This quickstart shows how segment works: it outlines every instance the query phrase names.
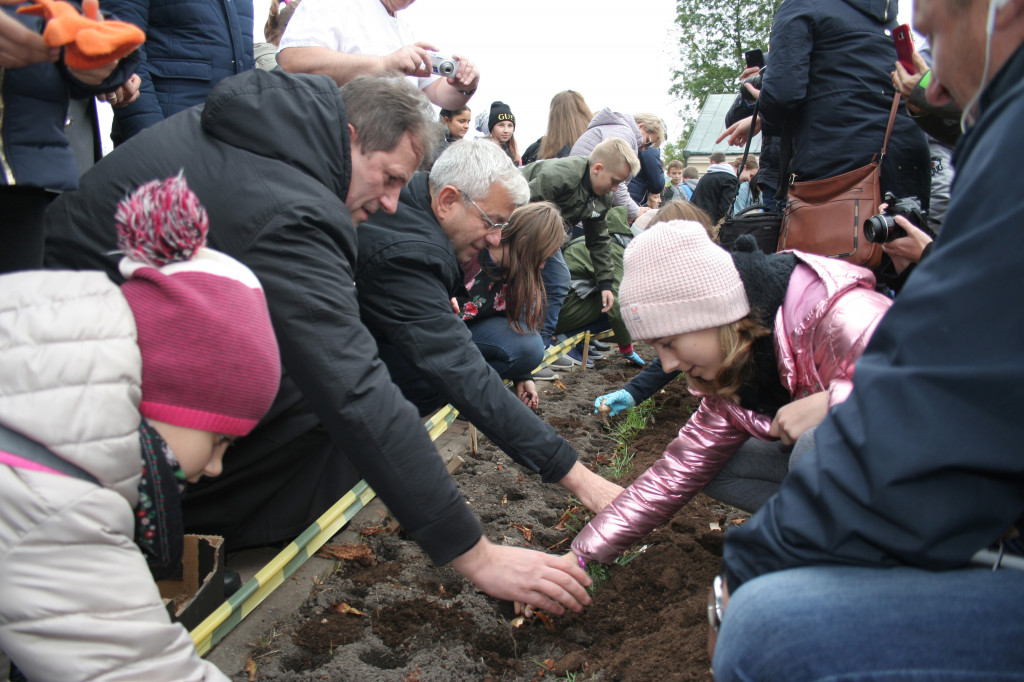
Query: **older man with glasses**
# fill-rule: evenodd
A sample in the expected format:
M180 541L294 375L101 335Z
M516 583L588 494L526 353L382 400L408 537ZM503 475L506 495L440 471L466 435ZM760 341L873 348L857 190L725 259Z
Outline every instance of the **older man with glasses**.
M466 325L452 311L450 300L464 288L461 263L471 262L487 246L498 246L502 229L516 207L529 202L528 183L500 148L483 139L454 143L438 159L429 173L419 172L402 191L394 215L376 214L360 227L356 281L361 318L377 341L379 354L400 390L424 415L450 402L516 462L541 475L546 482L559 482L593 511L601 509L622 489L586 469L571 446L509 391L478 350Z

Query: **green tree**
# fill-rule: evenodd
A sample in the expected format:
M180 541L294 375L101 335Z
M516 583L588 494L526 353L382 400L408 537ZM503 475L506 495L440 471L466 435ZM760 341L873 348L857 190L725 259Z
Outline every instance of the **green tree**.
M673 69L670 92L681 104L680 115L686 123L683 133L675 146L682 151L708 95L737 92L737 77L744 67L743 52L755 48L767 51L774 13L782 0L677 0L675 20L679 52L678 68Z

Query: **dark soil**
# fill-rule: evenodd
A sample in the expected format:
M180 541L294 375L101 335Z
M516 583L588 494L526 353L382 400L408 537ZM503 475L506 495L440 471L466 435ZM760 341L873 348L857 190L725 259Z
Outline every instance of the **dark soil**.
M279 624L269 645L254 652L257 680L441 681L446 680L524 681L541 679L666 681L711 680L706 645L706 594L721 559L722 527L745 516L700 494L668 524L646 538L647 549L625 566L608 566L609 578L597 587L592 605L580 614L532 618L515 627L513 605L484 595L451 568L434 568L415 544L400 534L367 537L376 557L373 562L341 563L290 621ZM464 453L465 464L454 476L492 541L562 554L586 516L560 486L542 484L538 477L516 465L481 435L479 459ZM599 467L615 449L593 407L594 397L620 387L638 371L615 359L598 361L596 369L561 374L565 387L542 382L540 415L573 444L586 464ZM655 397L659 408L654 420L629 446L635 454L633 469L617 482L626 485L658 458L697 404L678 380Z

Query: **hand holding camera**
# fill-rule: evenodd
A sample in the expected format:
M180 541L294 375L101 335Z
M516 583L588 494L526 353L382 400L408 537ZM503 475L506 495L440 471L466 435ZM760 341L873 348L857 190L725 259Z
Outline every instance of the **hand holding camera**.
M925 224L924 212L917 197L906 197L898 200L892 193L886 192L881 205L882 212L874 216L869 217L864 223L865 237L870 241L876 243L886 243L907 236L907 231L894 219L900 215L918 228Z
M449 78L454 78L460 64L459 60L451 57L447 57L431 53L429 57L430 61L431 70L433 74Z
M740 92L745 102L752 105L758 98L762 84L765 59L761 49L752 49L744 53L746 67L740 76L741 85Z
M448 79L448 83L462 94L468 96L473 95L478 85L479 75L474 64L460 55L445 56L432 53L429 57L429 65L431 73Z
M925 223L924 216L919 201L912 196L898 201L891 193L887 193L879 215L873 216L865 222L865 236L870 240L882 244L882 248L890 257L898 273L902 273L909 265L919 262L927 245L933 241L933 237L921 228Z
M430 54L438 48L424 42L418 42L410 45L405 45L390 54L381 57L385 71L397 71L409 76L423 77L431 75L430 66Z
M759 97L763 81L763 68L751 77L742 80L741 84L740 93L745 102L752 105Z

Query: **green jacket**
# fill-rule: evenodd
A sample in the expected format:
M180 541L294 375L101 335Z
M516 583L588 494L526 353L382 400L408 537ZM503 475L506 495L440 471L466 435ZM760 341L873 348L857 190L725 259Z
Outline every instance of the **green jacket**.
M609 324L615 335L616 343L624 347L632 344L632 339L621 317L618 298L618 291L623 272L623 256L625 247L634 236L627 222L627 207L621 206L612 209L608 212L606 221L609 238L609 251L613 265L613 291L616 295L615 303L608 313ZM559 314L556 333L570 332L596 321L601 315L601 299L596 290L590 296L582 296L572 284ZM595 280L595 270L591 254L585 243L585 238L576 238L564 250L564 257L572 280Z
M547 200L559 206L568 234L576 223L582 223L586 245L593 260L599 286L603 290L612 290L614 268L610 247L610 239L605 217L613 202L613 194L596 195L591 189L589 175L589 161L587 157L567 157L538 161L523 167L522 172L529 184L532 202Z

